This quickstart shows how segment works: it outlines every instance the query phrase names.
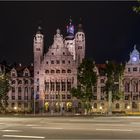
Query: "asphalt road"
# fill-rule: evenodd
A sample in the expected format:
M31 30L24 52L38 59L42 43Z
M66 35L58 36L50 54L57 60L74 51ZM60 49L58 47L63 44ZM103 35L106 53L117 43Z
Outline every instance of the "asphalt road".
M45 139L50 140L57 139L76 139L85 139L83 140L90 139L129 139L133 140L136 139L140 140L140 117L28 117L24 118L18 117L0 117L0 139L31 139L40 139L38 140Z

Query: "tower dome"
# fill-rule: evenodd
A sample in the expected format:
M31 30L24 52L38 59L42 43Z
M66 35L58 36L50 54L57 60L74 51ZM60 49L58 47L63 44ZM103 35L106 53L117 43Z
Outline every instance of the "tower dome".
M67 27L67 31L66 38L64 39L69 40L73 40L74 38L74 25L72 25L72 19L70 19L69 24Z

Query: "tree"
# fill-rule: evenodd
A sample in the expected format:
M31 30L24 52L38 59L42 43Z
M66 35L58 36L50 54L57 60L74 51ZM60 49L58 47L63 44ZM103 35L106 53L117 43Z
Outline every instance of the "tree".
M107 96L109 109L108 112L110 114L112 114L112 101L117 100L119 100L123 98L122 83L122 78L124 71L125 66L123 64L119 64L115 63L112 61L108 62L107 60L106 65L106 67L105 72L107 77L106 86L105 84Z
M133 11L137 13L140 13L140 0L137 0L137 4L139 4L137 6L133 6Z
M92 88L93 90L93 86L95 86L97 80L97 76L95 71L94 70L95 65L94 64L91 60L85 59L83 59L83 60L79 67L78 68L77 76L78 82L77 87L73 87L71 91L73 97L77 97L76 98L81 100L83 107L86 112L89 112L91 108L91 107L90 103L93 95Z
M10 89L9 78L9 76L4 72L0 72L0 112L6 111L6 107L8 106L8 95L7 94Z

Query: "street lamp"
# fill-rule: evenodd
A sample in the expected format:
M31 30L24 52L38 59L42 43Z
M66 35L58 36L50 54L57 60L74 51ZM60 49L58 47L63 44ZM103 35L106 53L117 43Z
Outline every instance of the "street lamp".
M15 105L14 110L17 110L17 107Z
M127 107L128 111L130 108L129 104Z
M102 106L99 107L101 113L102 115L102 108L103 110Z

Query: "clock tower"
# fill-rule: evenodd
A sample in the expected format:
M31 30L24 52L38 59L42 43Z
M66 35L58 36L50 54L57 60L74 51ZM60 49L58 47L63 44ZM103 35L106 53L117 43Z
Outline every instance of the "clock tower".
M130 59L128 63L131 64L139 64L140 62L139 53L137 49L136 50L136 45L134 45L134 49L133 50L131 54L130 52Z

